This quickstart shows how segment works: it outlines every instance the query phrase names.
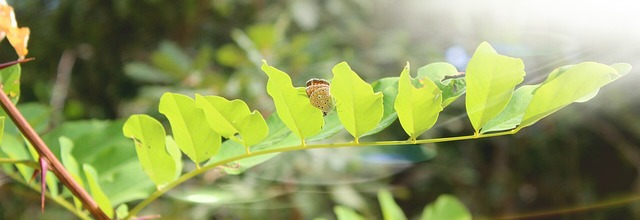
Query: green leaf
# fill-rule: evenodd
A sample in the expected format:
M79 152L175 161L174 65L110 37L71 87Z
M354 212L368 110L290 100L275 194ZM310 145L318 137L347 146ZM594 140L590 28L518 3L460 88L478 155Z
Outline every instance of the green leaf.
M60 159L65 168L66 168L74 179L80 186L84 188L84 184L82 179L80 170L79 166L77 162L71 153L74 146L72 140L66 137L62 136L59 137L60 149ZM76 210L82 210L82 203L77 197L73 196L73 199Z
M452 65L448 63L444 62L438 62L429 64L418 69L417 78L422 79L425 77L429 79L438 86L438 87L442 92L443 99L442 104L443 109L450 104L466 92L466 82L464 77L455 78L449 79L444 79L447 77L455 76L460 74L456 68Z
M160 98L159 111L167 117L170 123L172 130L174 139L182 151L193 161L199 166L199 164L217 154L220 149L221 143L221 136L213 130L206 120L202 109L198 108L194 100L184 95L172 93L166 93Z
M449 195L440 195L435 202L428 205L425 208L420 219L423 220L445 219L450 220L471 220L472 216L468 210L456 197Z
M336 215L338 220L364 220L367 218L365 218L359 214L354 210L343 206L335 206L334 208L334 212Z
M173 160L175 165L176 165L174 179L176 179L181 175L183 166L182 161L182 153L179 148L179 147L176 142L175 142L171 136L167 135L165 138L166 148L167 151Z
M518 129L531 125L554 112L576 101L584 101L597 92L599 88L607 84L625 73L620 74L616 68L602 64L593 62L585 62L580 64L561 67L554 70L538 89L534 91L533 97L527 108L520 126ZM614 66L624 71L628 72L630 67L621 64Z
M267 93L273 98L277 113L279 117L289 129L301 139L303 146L305 143L304 139L318 133L323 128L323 114L321 110L311 105L309 99L306 95L305 88L293 87L290 77L285 73L275 68L270 66L263 60L262 70L268 75L269 79L267 83Z
M259 144L253 147L257 150L263 150L284 147L293 146L297 144L299 140L297 136L291 132L283 122L278 118L277 114L273 114L266 120L269 127L269 136ZM274 153L265 155L249 157L245 159L235 161L224 168L226 173L234 175L239 174L250 168L274 157L280 153ZM245 154L240 145L240 144L234 141L227 140L223 143L219 155L213 158L207 162L207 165Z
M133 79L137 81L148 83L162 83L166 84L175 82L177 79L160 70L157 69L144 63L138 62L129 62L124 67L124 71L126 75Z
M113 121L98 121L98 120L66 122L52 130L42 137L43 139L54 153L61 159L59 137L64 136L72 140L75 146L72 151L73 157L77 160L78 164L91 164L96 170L100 174L99 179L102 189L109 198L113 205L146 198L157 188L153 181L146 175L136 152L136 148L132 143L131 139L122 135L125 119ZM71 195L67 190L63 194L69 196Z
M151 60L154 65L166 73L171 74L176 78L180 79L186 76L192 64L191 60L176 43L169 41L164 41L160 43L159 49L155 51L151 56Z
M133 115L124 123L123 130L124 136L134 139L137 154L144 171L156 185L158 189L176 179L176 169L177 167L172 157L167 151L165 145L165 132L160 122L149 116L145 115Z
M29 152L21 138L11 135L4 135L0 147L3 153L7 155L9 158L21 160L33 160ZM23 179L28 181L33 173L34 169L28 166L20 164L14 164L20 174L23 178Z
M114 213L111 203L108 198L104 193L98 183L98 174L94 168L88 164L83 164L83 169L88 182L89 188L91 190L91 194L94 199L98 205L105 213L109 218L112 218Z
M382 190L378 192L378 198L381 208L384 220L406 220L407 218L401 209L396 203L393 198L392 194L388 191L386 190Z
M507 105L501 113L488 122L482 127L481 132L484 133L496 131L502 131L512 129L519 125L530 102L533 97L533 91L537 89L540 85L526 85L519 88L514 92L512 97Z
M381 92L374 93L372 87L358 76L348 65L345 61L336 65L332 71L334 75L330 88L332 95L336 101L336 107L339 118L347 131L355 138L356 144L362 135L374 129L378 124L382 118L384 109L383 102L383 96Z
M6 68L0 70L0 80L3 86L3 90L11 100L14 104L17 103L20 96L20 83L21 69L20 65L13 65Z
M381 92L383 95L383 103L384 109L382 118L377 126L372 130L361 136L366 136L374 134L379 132L391 125L397 118L397 114L394 108L395 101L398 91L398 83L399 77L387 77L376 81L371 84L374 92Z
M466 100L466 109L471 123L477 134L482 127L490 120L499 114L508 103L516 85L522 82L525 74L524 69L524 65L521 59L513 58L497 54L495 50L487 43L483 41L477 49L470 61L467 67L466 78L467 91Z
M324 118L324 125L320 132L317 134L307 139L307 141L311 142L312 141L318 141L325 140L330 137L338 133L344 129L344 126L341 124L337 114L336 115L335 111L330 111Z
M415 88L412 84L412 80L410 76L410 68L408 63L401 73L398 85L398 91L394 106L398 115L399 120L404 130L410 137L410 139L415 141L417 137L433 126L437 120L439 113L443 109L441 105L442 101L442 97L440 89L430 80L425 80L422 88Z
M0 116L0 144L2 141L2 139L4 135L5 121L6 117L4 116ZM0 150L1 152L1 147Z
M206 96L196 95L196 105L204 110L204 113L211 128L224 137L239 142L247 148L256 144L263 140L268 134L268 127L264 119L259 112L255 110L252 113L244 101L238 99L230 101L220 96Z
M116 215L117 219L124 219L122 218L129 215L129 210L127 205L125 204L120 204L116 209Z

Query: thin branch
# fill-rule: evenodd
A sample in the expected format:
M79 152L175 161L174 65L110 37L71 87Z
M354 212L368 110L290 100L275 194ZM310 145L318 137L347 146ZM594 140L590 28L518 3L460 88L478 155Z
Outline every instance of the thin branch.
M62 183L82 202L84 207L96 218L100 220L108 220L109 218L93 199L73 178L70 173L66 170L62 164L49 149L44 142L26 120L11 101L4 91L2 85L0 85L0 102L4 110L12 120L20 131L32 145L41 157L44 157L49 163L53 172L54 172L60 181Z
M14 159L10 158L0 158L0 164L6 163L11 164L20 164L31 167L32 168L38 169L39 167L39 166L35 161L31 160Z
M442 138L427 139L414 141L409 140L405 141L390 141L368 142L362 142L356 143L352 142L346 143L324 144L310 145L301 145L269 149L262 150L251 152L251 154L244 154L233 157L210 164L186 173L179 177L179 178L153 193L148 197L132 209L130 210L129 215L124 218L124 220L129 220L153 201L171 189L192 178L207 171L227 164L239 160L257 156L270 154L304 150L310 149L327 148L360 147L377 146L406 145L435 143L456 141L465 140L485 138L499 136L511 135L516 133L516 130L511 130L507 131L493 133Z
M67 96L71 79L71 75L77 56L75 50L67 49L62 53L58 66L56 78L52 92L50 104L52 108L52 117L50 121L50 127L54 127L59 124L62 120L62 113Z
M73 204L66 200L62 197L59 196L55 197L50 194L51 193L45 192L45 197L53 201L62 207L68 210L74 214L79 218L83 220L90 220L90 217L86 214L88 213L84 213L80 210L75 208ZM41 192L41 190L37 185L31 184L30 184L26 181L20 176L15 174L16 173L7 173L7 176L13 179L14 181L24 185L32 189L36 192Z

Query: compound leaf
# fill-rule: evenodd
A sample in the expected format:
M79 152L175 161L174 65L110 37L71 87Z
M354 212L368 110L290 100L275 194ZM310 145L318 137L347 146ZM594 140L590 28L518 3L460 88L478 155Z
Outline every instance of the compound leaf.
M525 74L524 69L524 65L521 59L514 58L500 55L487 43L483 42L476 50L467 67L466 78L466 108L468 116L477 134L486 123L500 113L508 103L516 85L522 82Z
M378 124L382 118L384 109L383 104L383 95L379 92L374 93L372 87L358 76L349 66L345 61L336 65L332 71L334 75L330 89L331 92L336 101L336 107L339 118L347 131L354 137L357 143L362 135L374 129Z

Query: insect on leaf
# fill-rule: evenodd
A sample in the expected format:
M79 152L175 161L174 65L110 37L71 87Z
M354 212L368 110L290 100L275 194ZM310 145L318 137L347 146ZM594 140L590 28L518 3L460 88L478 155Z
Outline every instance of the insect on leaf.
M285 73L269 65L263 60L262 70L268 75L267 92L273 99L278 116L289 129L300 138L303 145L305 144L305 138L317 134L323 126L323 114L321 110L311 105L309 99L306 95L305 88L297 87L293 87L290 77Z

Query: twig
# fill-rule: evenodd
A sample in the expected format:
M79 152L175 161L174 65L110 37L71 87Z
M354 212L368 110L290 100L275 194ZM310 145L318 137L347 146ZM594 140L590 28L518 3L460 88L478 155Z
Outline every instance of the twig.
M81 201L86 209L96 218L100 220L108 220L109 218L93 199L73 178L70 173L66 170L62 164L49 149L44 142L21 114L3 90L3 87L0 83L0 104L9 117L15 124L20 131L32 145L41 157L44 157L49 163L52 170L60 181L62 183Z

